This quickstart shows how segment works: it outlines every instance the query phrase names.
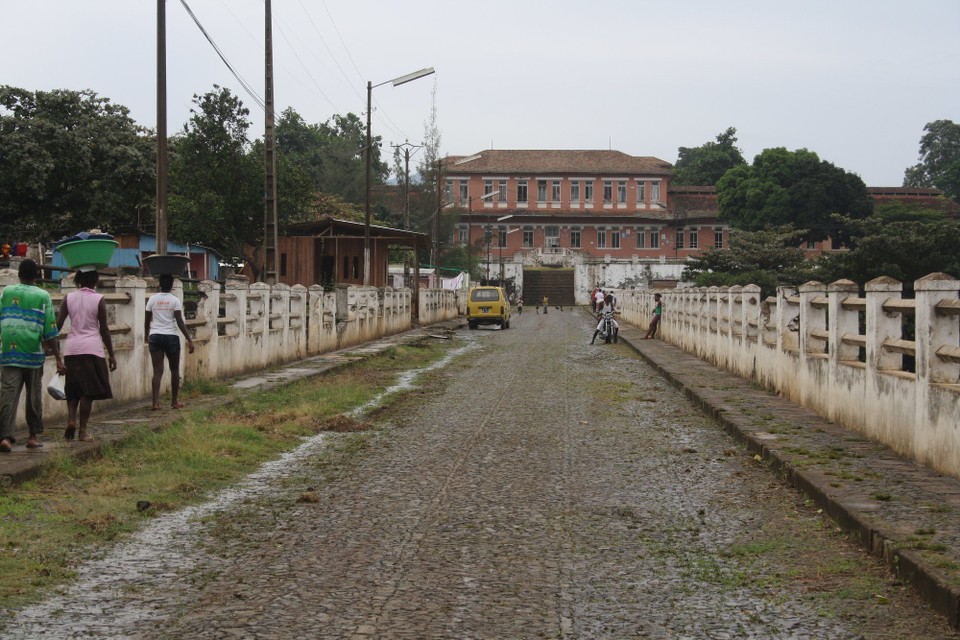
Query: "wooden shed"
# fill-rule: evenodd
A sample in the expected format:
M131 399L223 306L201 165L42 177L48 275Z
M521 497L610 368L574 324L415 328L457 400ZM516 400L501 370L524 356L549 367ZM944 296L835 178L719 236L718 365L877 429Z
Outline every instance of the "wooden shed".
M364 223L325 217L317 221L290 225L283 236L278 238L279 266L279 282L288 285L301 284L307 286L313 285L348 284L361 285L364 281ZM376 225L370 225L371 251L371 272L369 284L375 287L388 287L388 269L389 247L404 247L417 251L432 247L427 234ZM415 278L419 270L419 260L414 260Z

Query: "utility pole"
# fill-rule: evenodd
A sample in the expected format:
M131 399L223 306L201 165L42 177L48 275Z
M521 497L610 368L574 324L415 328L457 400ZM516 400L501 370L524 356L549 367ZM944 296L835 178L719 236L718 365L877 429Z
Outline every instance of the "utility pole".
M403 144L397 145L390 145L397 149L403 148L404 152L405 166L404 188L403 192L404 198L404 229L410 230L409 209L409 166L410 158L423 146L410 144L407 140Z
M278 234L278 223L276 193L275 123L274 108L274 93L271 0L265 0L265 123L264 146L265 153L264 224L264 268L262 272L262 280L270 284L277 284L279 275Z
M156 173L156 251L157 255L166 255L167 251L167 125L166 102L166 58L165 35L165 0L157 0L157 7L157 150Z
M439 264L440 254L440 219L443 209L443 193L442 186L443 182L442 169L442 162L439 158L436 163L437 199L437 211L434 222L435 254L434 267L437 278L437 285L440 285L440 268Z

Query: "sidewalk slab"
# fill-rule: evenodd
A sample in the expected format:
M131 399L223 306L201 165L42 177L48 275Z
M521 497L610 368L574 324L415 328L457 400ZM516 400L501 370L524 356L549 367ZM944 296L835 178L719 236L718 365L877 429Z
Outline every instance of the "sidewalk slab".
M884 560L898 578L913 585L932 608L946 617L953 628L960 628L960 482L897 455L891 449L835 424L736 375L719 368L659 339L644 340L644 331L621 321L620 337L690 399L789 484L803 492L867 550Z

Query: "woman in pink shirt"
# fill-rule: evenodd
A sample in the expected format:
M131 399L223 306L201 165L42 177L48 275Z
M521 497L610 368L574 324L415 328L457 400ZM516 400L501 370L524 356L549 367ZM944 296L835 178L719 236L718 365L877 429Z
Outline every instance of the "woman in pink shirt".
M61 329L68 316L71 322L64 351L66 367L65 393L68 405L68 420L64 438L72 441L79 425L78 440L91 441L87 428L93 401L113 398L107 366L111 372L117 368L107 319L106 304L102 295L95 292L99 277L95 270L77 272L75 282L78 290L64 297L57 315L57 328ZM104 360L104 347L109 357Z

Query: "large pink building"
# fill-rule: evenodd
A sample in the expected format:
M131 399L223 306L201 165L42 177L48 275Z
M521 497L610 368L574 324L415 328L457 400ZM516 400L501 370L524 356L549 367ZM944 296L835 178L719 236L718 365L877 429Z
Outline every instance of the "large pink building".
M632 156L618 151L488 150L469 156L448 156L443 162L446 202L463 210L453 239L454 243L487 246L488 238L496 252L533 255L556 254L586 258L635 259L682 259L707 247L727 245L727 226L716 220L716 202L712 188L691 187L671 191L672 164L654 157Z

